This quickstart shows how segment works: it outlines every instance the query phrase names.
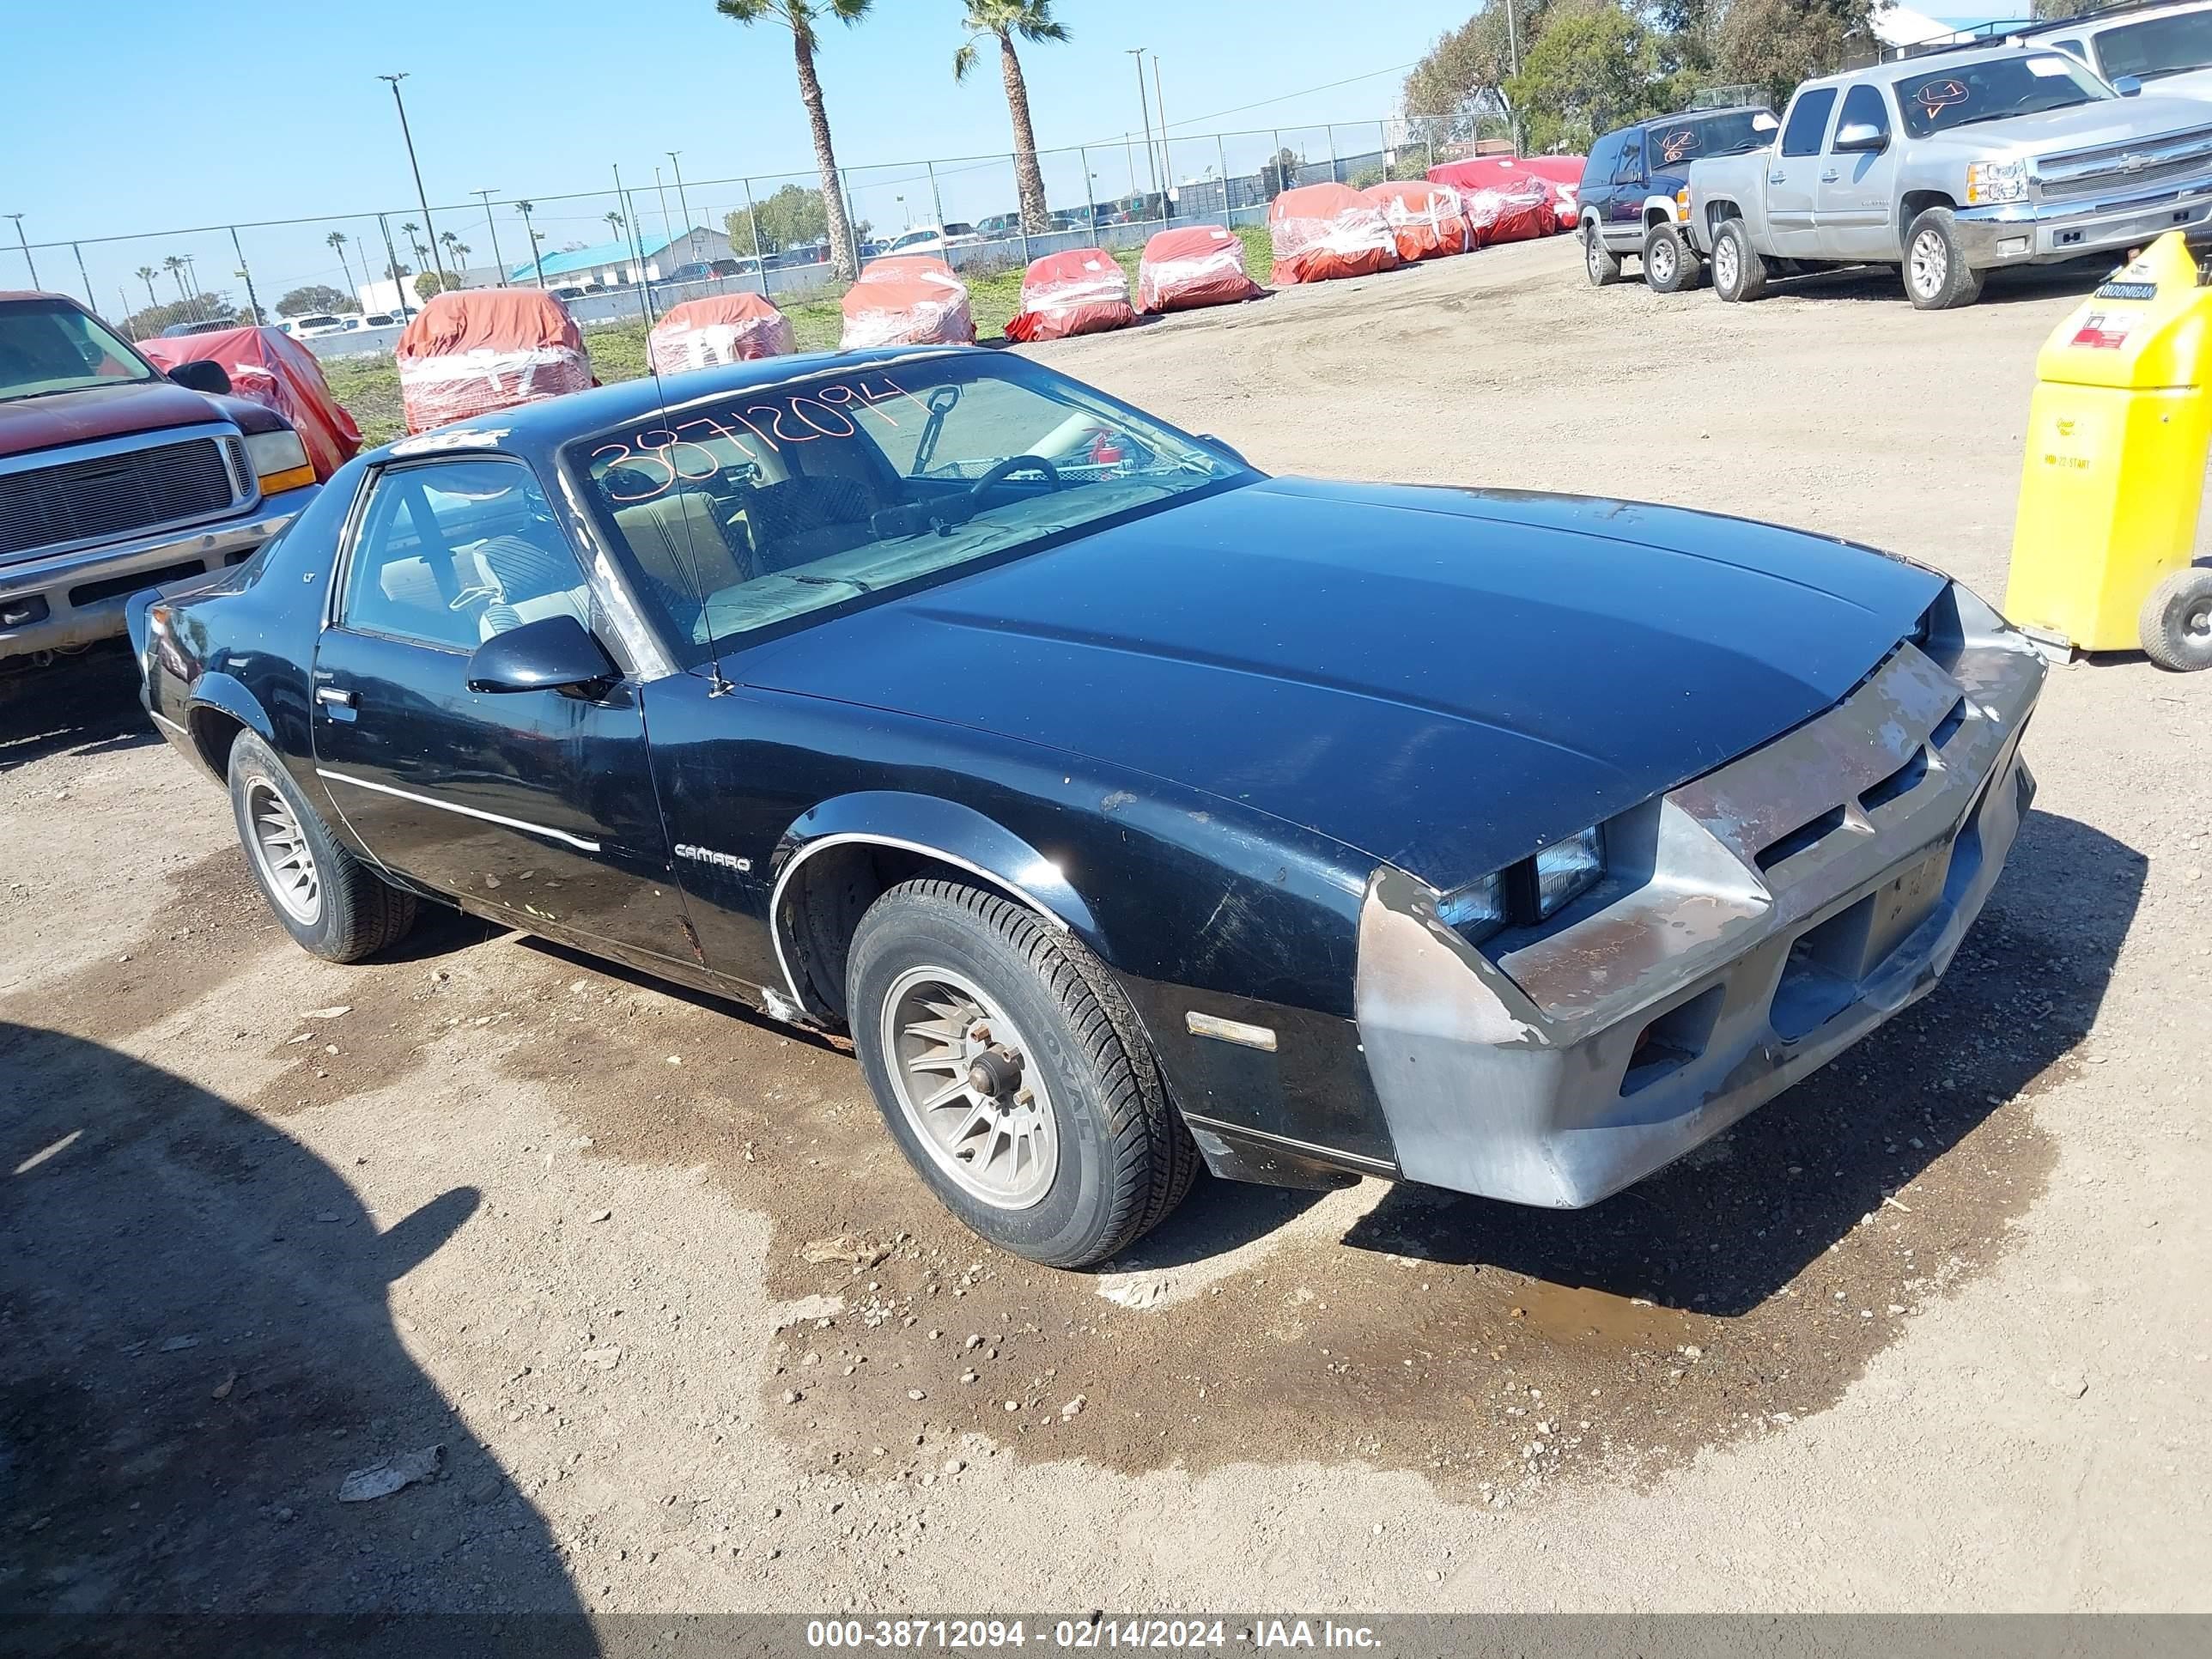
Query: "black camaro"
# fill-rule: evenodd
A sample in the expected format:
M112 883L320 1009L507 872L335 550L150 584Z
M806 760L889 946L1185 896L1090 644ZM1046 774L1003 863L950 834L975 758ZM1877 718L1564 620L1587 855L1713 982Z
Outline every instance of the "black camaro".
M1054 1265L1105 1259L1170 1212L1195 1172L1308 1187L1379 1175L1541 1206L1584 1206L1663 1165L1824 1061L1934 984L1992 886L2033 788L2017 748L2043 678L2039 659L1990 609L1936 573L1829 538L1626 501L1267 478L1230 452L1009 354L930 349L768 361L595 391L441 428L360 457L249 564L131 605L148 708L176 746L228 783L252 869L279 918L307 950L343 962L390 945L426 896L808 1024L849 1032L890 1133L947 1205L994 1243Z

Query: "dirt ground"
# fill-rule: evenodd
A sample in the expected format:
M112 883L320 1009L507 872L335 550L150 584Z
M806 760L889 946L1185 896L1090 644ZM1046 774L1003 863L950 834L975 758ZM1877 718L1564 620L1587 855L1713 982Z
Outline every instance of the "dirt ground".
M1679 1167L1588 1212L1537 1212L1375 1182L1321 1197L1202 1183L1176 1219L1106 1273L1058 1274L998 1255L955 1227L896 1159L851 1059L831 1046L455 917L425 926L395 959L340 969L294 950L250 892L223 796L151 736L114 654L83 660L0 710L0 1604L47 1611L471 1609L2170 1609L2212 1607L2212 1322L2205 1005L2212 988L2212 684L2119 659L2055 672L2028 746L2043 790L1991 904L1941 992ZM1747 307L1583 285L1571 244L1510 248L1048 349L1038 356L1285 471L1620 493L1817 527L1930 561L2000 599L2034 347L2083 289L2080 275L2004 285L1962 313L1916 314L1888 280L1832 281ZM368 1503L337 1501L349 1473L441 1446L436 1477Z

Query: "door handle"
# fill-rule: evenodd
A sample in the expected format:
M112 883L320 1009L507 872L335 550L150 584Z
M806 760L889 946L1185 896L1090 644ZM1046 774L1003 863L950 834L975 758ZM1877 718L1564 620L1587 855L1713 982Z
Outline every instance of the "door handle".
M1823 171L1820 175L1821 182L1837 182L1839 179L1839 173L1833 169Z
M357 693L352 690L330 685L317 686L314 695L318 702L331 708L353 709L357 708L358 699Z
M1768 182L1774 184L1781 184L1787 182L1787 176L1785 173L1778 171L1772 171L1767 175Z

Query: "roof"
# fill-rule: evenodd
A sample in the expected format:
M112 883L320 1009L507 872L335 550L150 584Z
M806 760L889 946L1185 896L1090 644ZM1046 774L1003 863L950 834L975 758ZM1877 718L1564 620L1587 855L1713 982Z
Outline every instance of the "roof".
M546 278L626 264L642 258L647 260L690 235L709 234L696 227L678 235L641 236L636 246L626 239L570 251L550 252L511 266L507 275L510 283L534 279L541 266Z

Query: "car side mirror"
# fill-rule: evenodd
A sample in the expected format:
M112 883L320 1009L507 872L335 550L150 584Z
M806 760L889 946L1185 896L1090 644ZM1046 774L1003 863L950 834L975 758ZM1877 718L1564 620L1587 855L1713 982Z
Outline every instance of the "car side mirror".
M233 392L233 384L227 372L219 363L206 360L195 360L179 363L167 371L167 376L173 383L207 395L227 396Z
M2115 90L2123 97L2136 97L2142 92L2143 83L2140 77L2123 75L2115 78L2112 82Z
M1833 153L1850 154L1875 154L1886 150L1889 143L1888 135L1870 123L1853 122L1844 125L1839 129L1831 147Z
M604 647L573 616L562 614L526 623L497 635L480 645L469 662L466 684L472 692L489 694L550 690L583 691L605 685L619 676Z

